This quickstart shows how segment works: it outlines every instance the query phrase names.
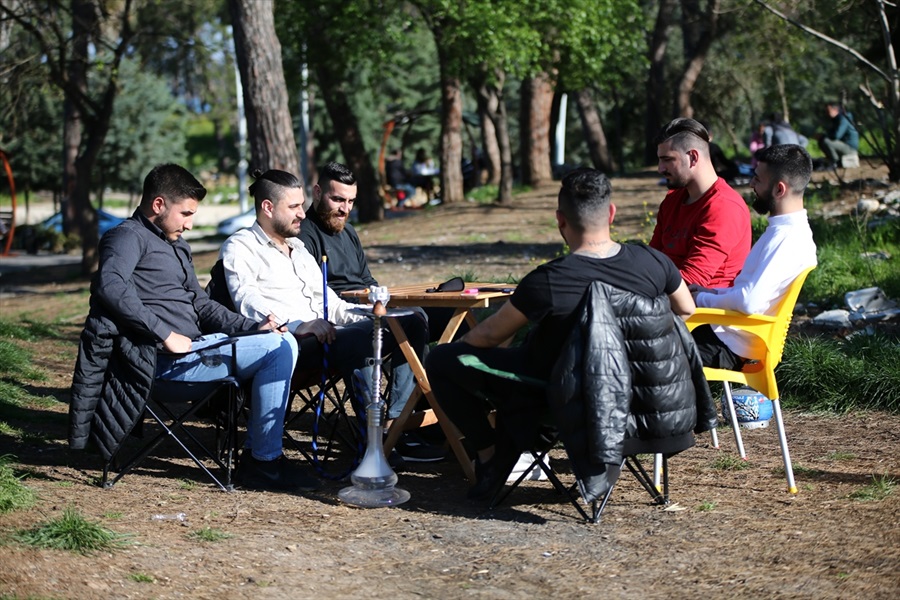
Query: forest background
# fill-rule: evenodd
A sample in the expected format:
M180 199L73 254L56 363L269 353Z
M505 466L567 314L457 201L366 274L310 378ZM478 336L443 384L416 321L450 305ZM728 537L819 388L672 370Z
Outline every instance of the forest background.
M810 139L824 129L824 101L841 100L853 113L863 133L863 152L886 160L891 178L900 180L900 160L895 159L900 91L892 42L899 11L881 0L465 0L323 0L0 0L0 148L11 158L17 184L27 202L32 192L47 191L64 207L65 230L81 239L85 275L96 269L97 209L109 189L137 196L144 173L161 161L181 162L200 175L218 200L237 197L238 175L252 169L283 168L314 182L316 166L335 159L351 166L360 181L358 216L363 223L384 218L377 162L387 120L397 122L388 149L404 148L407 163L420 147L440 162L442 201L452 203L465 198L462 164L479 157L498 203L513 203L512 185L538 186L569 166L588 164L617 175L655 165L654 137L660 126L675 116L692 116L706 123L727 155L749 159L747 145L752 129L769 113L780 113ZM567 115L564 148L554 148L560 111Z

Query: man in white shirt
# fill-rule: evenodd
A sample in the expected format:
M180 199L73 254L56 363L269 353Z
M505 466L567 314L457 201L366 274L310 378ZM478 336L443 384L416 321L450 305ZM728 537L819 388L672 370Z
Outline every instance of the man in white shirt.
M357 305L346 302L324 284L320 267L298 238L305 213L303 207L306 197L298 177L284 171L270 170L264 173L255 172L256 180L249 189L255 200L257 219L253 226L236 232L225 241L220 251L228 290L238 312L248 317L259 314L273 314L297 336L300 349L298 364L303 368L314 368L322 365L324 345L328 344L328 360L330 365L338 369L348 384L354 369L364 369L368 357L372 356L373 320L350 311ZM405 360L390 332L385 330L383 341L383 355L393 352L392 365L404 364ZM427 328L406 331L413 349L421 355L426 341ZM399 413L408 398L399 393L390 398L389 414ZM324 309L327 297L327 317Z
M797 145L774 145L757 153L758 163L751 185L756 196L753 207L760 215L769 214L768 227L753 246L732 287L710 289L697 286L689 286L698 307L721 308L749 314L772 314L791 284L802 271L817 264L816 249L803 201L803 195L812 173L812 161L807 151ZM706 325L696 328L693 333L704 365L712 367L739 370L745 362L764 358L765 348L755 335L727 327Z

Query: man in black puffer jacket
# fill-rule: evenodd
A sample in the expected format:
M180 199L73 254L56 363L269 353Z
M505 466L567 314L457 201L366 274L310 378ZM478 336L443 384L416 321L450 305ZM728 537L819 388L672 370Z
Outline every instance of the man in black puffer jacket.
M431 350L425 364L437 401L476 451L476 483L468 493L471 500L489 499L504 481L520 451L530 447L538 431L539 417L547 405L543 388L512 382L460 364L458 356L471 353L491 369L548 380L569 335L575 328L583 311L578 310L589 287L597 280L648 300L661 296L670 303L669 316L687 317L694 312L694 304L677 268L665 255L642 244L620 245L609 238L616 207L610 203L610 184L604 174L590 168L570 172L562 181L556 216L560 232L572 253L540 266L523 278L509 302L462 337L459 343L440 345ZM523 346L508 348L498 347L528 323L534 324ZM625 355L611 371L611 376L631 378L628 359ZM486 416L491 406L497 408L497 428L492 428ZM626 424L620 418L609 426L623 430Z

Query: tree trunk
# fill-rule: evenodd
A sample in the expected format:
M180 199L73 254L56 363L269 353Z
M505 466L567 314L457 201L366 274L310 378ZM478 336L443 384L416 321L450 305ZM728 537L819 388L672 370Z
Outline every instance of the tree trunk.
M497 115L497 105L499 101L495 86L488 85L485 78L473 82L472 86L477 92L477 103L481 128L481 141L484 152L484 160L487 164L488 175L485 183L491 185L499 185L501 177L501 159L496 127L491 117L492 114Z
M279 169L300 175L299 163L281 58L281 46L274 28L274 2L259 2L255 0L229 0L235 43L236 55L241 77L251 153L251 169Z
M495 74L496 82L488 83L486 79L478 86L479 106L483 104L485 116L495 134L494 141L497 151L497 179L498 191L497 202L501 204L508 204L512 202L513 175L512 150L508 127L506 108L503 96L503 88L505 81L505 73L498 70Z
M522 168L522 182L527 185L536 186L552 179L552 173L550 161L550 119L553 97L553 90L549 76L544 72L534 77L523 81L521 87L521 103L520 136Z
M693 90L705 64L711 44L716 39L720 0L708 0L705 12L701 14L698 0L682 0L682 25L685 53L685 67L679 80L676 98L676 111L679 117L693 118L694 112L691 102Z
M314 69L326 108L338 139L346 163L356 176L357 182L357 200L356 204L360 221L365 222L378 221L384 219L384 206L378 193L377 178L374 168L365 147L356 117L351 108L344 84L342 73L334 72L328 62L318 61ZM319 38L318 42L326 42Z
M650 64L646 89L644 164L650 165L657 163L657 147L654 141L663 124L662 108L665 96L665 56L668 43L668 33L676 4L674 0L660 0L657 16L648 51L648 56Z
M610 155L608 144L600 117L590 89L585 87L574 94L577 106L592 162L595 168L611 175L616 170Z
M445 204L464 201L464 195L462 171L462 98L459 78L447 72L446 61L438 44L438 53L440 65L441 113L441 143L440 170L441 184L440 197Z

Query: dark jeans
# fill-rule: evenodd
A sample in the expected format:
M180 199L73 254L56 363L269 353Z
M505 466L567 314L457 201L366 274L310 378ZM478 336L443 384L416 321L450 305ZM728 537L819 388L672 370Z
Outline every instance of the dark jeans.
M425 362L428 378L438 403L476 451L495 445L499 434L514 444L519 451L530 448L537 436L540 426L540 415L546 406L544 389L504 378L462 365L457 358L463 354L473 354L491 368L518 374L526 374L524 348L478 348L462 342L439 345L430 350ZM487 416L492 408L496 409L497 432L492 428Z
M691 332L696 345L703 365L707 367L731 370L741 370L746 361L744 358L740 357L730 350L714 332L710 325L703 325L696 328Z

